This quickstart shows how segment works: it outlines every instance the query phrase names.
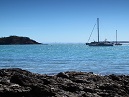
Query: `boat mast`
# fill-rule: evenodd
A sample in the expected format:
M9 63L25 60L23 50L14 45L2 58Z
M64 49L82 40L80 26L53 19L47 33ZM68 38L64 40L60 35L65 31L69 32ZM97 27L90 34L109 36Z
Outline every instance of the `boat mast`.
M98 35L98 43L99 41L99 18L97 18L97 23Z
M117 43L117 29L116 31L116 45Z

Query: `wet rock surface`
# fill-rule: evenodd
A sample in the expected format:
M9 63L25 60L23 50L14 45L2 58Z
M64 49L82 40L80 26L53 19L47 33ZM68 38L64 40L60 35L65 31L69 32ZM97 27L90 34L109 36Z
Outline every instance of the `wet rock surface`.
M56 75L51 75L53 76L42 74L35 74L28 71L17 68L13 69L0 69L0 97L129 97L129 76L127 75L110 75L102 76L91 73L80 72L76 72L72 71L73 72L62 72Z

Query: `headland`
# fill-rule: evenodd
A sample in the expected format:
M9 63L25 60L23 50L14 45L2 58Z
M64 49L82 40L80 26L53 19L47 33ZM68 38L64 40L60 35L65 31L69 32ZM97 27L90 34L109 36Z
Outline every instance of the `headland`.
M23 44L42 44L37 42L36 41L31 39L28 37L14 36L10 36L8 37L4 37L0 38L0 45L10 45Z

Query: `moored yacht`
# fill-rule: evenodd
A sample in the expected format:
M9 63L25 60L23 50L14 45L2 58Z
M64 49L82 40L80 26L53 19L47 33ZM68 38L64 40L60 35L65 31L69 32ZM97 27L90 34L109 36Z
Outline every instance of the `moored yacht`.
M115 45L123 45L121 43L117 42L117 29L116 32L116 41Z
M86 45L93 46L111 46L115 45L111 42L104 40L106 41L99 41L99 18L97 18L97 23L98 35L98 42L95 41L90 43L86 43Z

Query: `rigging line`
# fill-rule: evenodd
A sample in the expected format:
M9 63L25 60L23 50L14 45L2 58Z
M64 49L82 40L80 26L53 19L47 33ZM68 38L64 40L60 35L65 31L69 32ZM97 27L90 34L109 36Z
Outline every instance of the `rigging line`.
M96 25L96 23L93 27L92 31L89 38L87 42L88 43L90 39L93 32Z

